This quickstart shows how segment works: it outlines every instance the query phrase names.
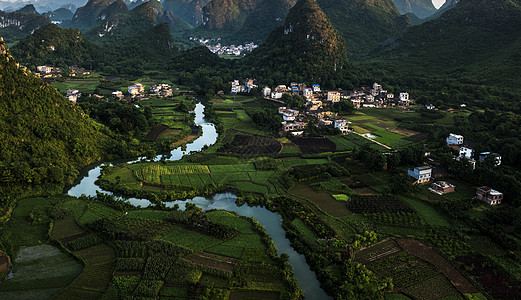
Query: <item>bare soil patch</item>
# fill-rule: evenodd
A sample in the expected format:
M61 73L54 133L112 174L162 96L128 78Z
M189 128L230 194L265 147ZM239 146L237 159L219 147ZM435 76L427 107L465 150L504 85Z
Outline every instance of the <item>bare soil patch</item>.
M70 236L59 239L59 241L63 244L70 242L87 235L89 233L85 232L81 232L83 233L80 233Z
M157 125L152 127L145 137L146 140L151 141L156 141L160 134L164 131L168 129L169 129L169 127L161 124L162 125Z
M190 142L194 140L198 137L198 135L194 135L190 134L179 140L172 143L171 146L172 148L176 148L186 143Z
M194 263L207 266L214 268L223 270L228 271L234 271L237 266L240 262L240 260L234 258L213 254L205 252L198 252L200 253L195 253L187 257L186 259Z
M469 255L458 257L455 259L466 266L471 266L469 273L477 280L492 298L497 299L521 299L521 284L508 276L493 266L483 255Z

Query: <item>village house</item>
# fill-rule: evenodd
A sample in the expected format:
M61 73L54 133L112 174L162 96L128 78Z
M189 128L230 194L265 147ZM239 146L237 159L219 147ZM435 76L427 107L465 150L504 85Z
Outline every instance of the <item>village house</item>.
M53 68L54 67L46 66L38 66L37 69L38 72L48 74L52 72Z
M235 95L241 91L240 89L240 85L239 80L233 80L235 81L231 82L231 90L230 94L233 95Z
M455 186L445 181L440 181L433 183L429 189L430 191L440 195L442 195L456 191L455 190Z
M459 135L451 133L450 132L449 137L446 138L446 142L448 146L453 145L459 145L463 144L464 140L464 137L461 135Z
M67 92L66 98L70 101L74 103L76 103L77 99L79 99L81 96L81 94L79 90L73 89L68 89Z
M333 125L333 121L328 119L319 119L319 122L318 122L320 126L329 126Z
M295 121L299 114L299 111L297 110L288 109L284 107L283 108L279 108L279 114L280 112L283 116L283 120L286 121Z
M410 104L409 93L405 92L401 93L400 94L399 105L404 107L408 107Z
M459 159L464 158L468 160L470 160L473 158L474 154L474 149L467 145L463 146L461 146L459 150Z
M337 91L329 91L327 95L327 101L334 103L340 102L340 93Z
M135 83L137 84L128 87L128 92L133 96L140 95L138 94L144 93L144 86L141 84L139 83Z
M481 154L480 152L479 160L480 162L484 162L487 157L492 156L494 160L494 166L498 166L501 165L502 161L502 158L500 154L496 153L486 152L482 152Z
M282 122L282 127L284 132L299 132L304 130L306 126L306 123L302 122ZM300 135L301 133L300 134L296 134L296 135Z
M314 93L320 93L321 91L320 85L316 84L313 84L312 87Z
M117 98L121 100L123 97L124 99L124 95L122 91L114 91L116 92L112 92L112 96L113 98Z
M476 194L477 199L486 203L489 205L500 205L503 198L503 194L502 193L491 188L487 186L483 186L478 188L477 187Z
M416 167L413 169L409 169L407 174L417 180L413 184L424 183L430 181L432 174L432 168L429 166L419 166L421 167Z
M271 88L270 88L267 86L263 88L262 93L264 97L269 97L271 94L271 90L272 92Z
M257 88L259 86L255 84L254 83L255 79L246 79L244 83L245 87L245 92L250 93L253 88Z
M303 91L303 96L307 98L307 99L311 99L313 96L313 89L309 88L305 88Z
M349 133L349 128L348 124L351 123L344 119L335 119L334 122L334 128L339 129L343 135Z

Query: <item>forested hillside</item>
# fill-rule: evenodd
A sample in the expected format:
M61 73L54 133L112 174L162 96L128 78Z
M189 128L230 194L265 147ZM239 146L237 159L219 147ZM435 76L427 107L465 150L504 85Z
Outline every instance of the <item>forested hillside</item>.
M55 88L46 84L32 73L20 67L14 60L3 40L0 45L0 138L2 142L0 146L0 181L3 187L11 185L20 186L38 184L58 184L69 183L77 177L79 169L88 164L101 159L105 155L104 151L110 139L100 125L91 120L79 109L57 92Z

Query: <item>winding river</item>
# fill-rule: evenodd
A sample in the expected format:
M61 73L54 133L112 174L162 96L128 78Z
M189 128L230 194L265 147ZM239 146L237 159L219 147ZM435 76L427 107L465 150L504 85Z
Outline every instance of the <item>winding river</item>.
M196 197L192 199L167 202L166 205L171 207L177 203L181 210L185 208L186 203L193 203L205 210L212 209L220 209L235 212L242 216L254 217L261 225L263 225L275 244L278 250L278 254L285 253L289 255L289 262L293 267L294 273L307 299L333 299L322 290L314 272L310 268L306 261L304 256L296 252L290 245L289 240L285 237L285 233L282 227L281 219L279 215L261 207L237 206L235 202L237 196L230 193L221 193L210 198L200 197ZM204 104L198 103L195 108L195 124L202 127L202 135L192 142L183 147L179 147L171 151L171 155L164 158L168 161L175 161L179 160L184 156L201 150L206 146L211 146L217 141L218 134L214 125L204 119ZM90 196L95 196L97 191L112 194L103 190L94 183L101 174L101 163L81 172L82 177L78 184L68 190L68 194L72 196L78 197L84 194ZM129 198L127 200L134 205L144 207L151 205L150 201L145 199ZM160 160L164 156L160 155L155 160ZM125 162L139 161L134 159Z

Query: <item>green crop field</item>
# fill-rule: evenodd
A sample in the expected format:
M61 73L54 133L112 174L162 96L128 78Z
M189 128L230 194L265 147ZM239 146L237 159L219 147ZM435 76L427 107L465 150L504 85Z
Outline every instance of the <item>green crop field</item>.
M252 234L248 235L244 234L240 234L232 239L223 243L222 245L227 246L243 248L264 249L265 249L265 247L262 243L259 236L257 235Z
M82 225L93 222L100 219L105 218L115 218L121 215L121 212L110 208L98 203L90 203L86 209L84 213L79 220L79 223Z
M439 226L450 227L451 225L447 220L444 215L443 215L437 210L428 204L425 203L420 200L411 197L407 197L402 195L398 195L397 198L401 199L407 203L421 215L429 225L435 226Z
M71 255L62 252L54 246L44 244L38 246L22 247L14 260L15 264L15 268L13 271L13 277L7 280L0 285L0 299L38 299L51 298L57 294L71 283L75 278L81 274L83 267L80 261L76 259Z
M338 151L352 150L357 148L358 146L354 143L350 141L349 141L342 136L338 136L340 137L328 137L328 139L329 139L335 143Z
M220 173L212 173L212 177L214 181L218 184L221 184L230 181L240 181L249 180L249 178L248 173L244 172L224 172Z
M164 211L146 210L136 210L134 211L130 211L126 217L144 219L151 220L164 221L165 217L169 213Z
M63 82L55 81L52 83L60 93L66 94L68 89L76 89L85 94L93 93L100 83L100 79L87 78L85 79L67 79Z
M171 165L165 166L154 164L150 165L147 165L135 171L136 177L145 182L161 183L160 175L181 174L207 174L211 172L206 165Z
M299 219L292 220L292 224L304 238L307 242L311 244L315 243L317 239L314 233Z
M229 172L238 172L255 171L255 167L251 163L247 163L245 164L241 164L221 165L210 165L208 166L209 168L212 173Z
M241 233L246 234L253 234L250 222L243 218L237 216L228 212L220 211L213 211L205 214L213 221L236 229Z
M267 187L250 182L233 182L232 184L236 187L242 191L258 193L263 194L265 195L269 193L269 191Z
M187 230L179 227L176 227L171 231L167 234L161 238L162 240L194 250L195 251L200 251L206 249L210 247L218 244L223 241L219 239L209 236L192 231Z

